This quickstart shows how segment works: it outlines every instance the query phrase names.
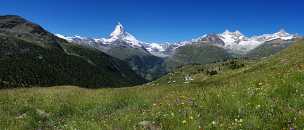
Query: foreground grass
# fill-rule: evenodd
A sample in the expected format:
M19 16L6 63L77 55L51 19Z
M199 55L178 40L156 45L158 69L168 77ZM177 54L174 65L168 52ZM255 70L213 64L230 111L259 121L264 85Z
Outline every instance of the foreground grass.
M289 129L304 129L304 68L304 43L300 42L279 54L263 60L256 64L251 64L236 70L227 69L221 73L213 76L209 76L203 73L193 73L199 67L186 67L168 75L157 81L145 85L130 88L110 89L86 89L70 86L64 86L48 88L11 89L0 91L0 128L9 130L24 129L64 129L68 130L77 129L85 130L92 129L112 129L116 130L135 129L172 129L176 130L191 129ZM184 83L184 75L191 74L194 80L189 83Z

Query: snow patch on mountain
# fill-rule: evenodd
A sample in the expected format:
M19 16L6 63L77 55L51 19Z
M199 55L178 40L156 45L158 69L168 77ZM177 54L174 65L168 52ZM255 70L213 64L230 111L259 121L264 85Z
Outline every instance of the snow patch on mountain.
M146 49L149 51L156 51L160 52L165 51L164 47L160 44L158 43L151 43L147 45Z
M145 49L153 55L160 57L167 57L168 55L168 49L171 45L171 44L167 42L165 43L145 43L143 44Z
M221 34L218 34L218 35L220 38L221 39L225 42L225 46L234 45L232 44L238 43L242 40L246 39L246 37L239 31L238 30L234 32L229 32L231 31L227 30Z
M296 36L296 35L291 34L287 33L284 29L281 29L281 30L273 34L264 34L260 36L258 36L252 37L255 39L262 42L266 42L278 39L283 40L291 40L297 37Z

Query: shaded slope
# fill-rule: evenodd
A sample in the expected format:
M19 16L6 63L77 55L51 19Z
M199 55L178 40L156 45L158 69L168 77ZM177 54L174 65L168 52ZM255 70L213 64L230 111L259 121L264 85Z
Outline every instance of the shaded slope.
M132 69L134 71L139 75L149 81L154 80L162 76L167 72L164 66L162 66L164 61L162 58L154 56L148 52L143 48L135 48L126 46L122 46L122 45L124 41L116 41L119 43L115 43L118 45L110 45L106 48L109 48L102 51L111 56L115 57L128 63Z
M59 38L48 32L38 25L30 22L18 16L0 16L0 43L1 47L0 51L1 55L0 58L1 64L0 81L3 87L37 86L69 85L77 85L85 87L118 87L136 85L146 81L140 77L133 71L131 69L127 63L107 55L106 54L95 49L93 49L71 44L64 40Z

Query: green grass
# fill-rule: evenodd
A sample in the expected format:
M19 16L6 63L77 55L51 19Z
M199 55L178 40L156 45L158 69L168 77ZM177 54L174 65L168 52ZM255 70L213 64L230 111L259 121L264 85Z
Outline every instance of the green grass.
M248 62L244 62L245 66L237 69L233 69L224 65L222 69L218 74L210 76L204 71L200 70L205 67L198 65L184 67L158 80L145 85L128 88L104 89L87 89L69 86L54 87L48 88L30 88L6 89L0 91L0 128L9 130L24 129L63 129L68 130L79 129L83 130L92 129L109 129L117 130L153 128L158 129L186 130L191 129L267 129L271 130L296 128L297 129L304 129L304 86L304 41L295 44L278 54L262 60L257 63ZM184 75L190 75L194 80L189 83L184 83ZM206 67L213 69L222 65L218 64L214 64ZM177 82L167 82L175 80Z

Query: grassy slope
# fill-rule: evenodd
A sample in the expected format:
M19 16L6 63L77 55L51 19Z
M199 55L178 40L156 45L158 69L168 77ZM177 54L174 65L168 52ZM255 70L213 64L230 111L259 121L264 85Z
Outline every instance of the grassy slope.
M195 73L199 67L187 67L144 86L130 88L90 90L73 87L37 88L1 90L0 95L0 128L15 129L31 129L35 128L50 129L71 129L75 128L84 129L129 129L140 128L139 122L144 121L152 127L166 129L197 129L201 128L208 129L277 129L289 128L304 129L304 86L304 42L302 41L294 45L278 54L263 60L256 64L248 63L245 67L235 70L226 68L219 74L212 76L208 76L204 73ZM184 84L180 76L190 72L194 80L192 83ZM172 84L167 84L168 80L179 80Z
M289 46L293 44L293 41L271 41L265 44L263 44L252 50L248 52L245 56L249 57L250 58L258 58L267 57L281 51L281 50L285 49Z
M166 66L169 70L173 70L178 67L181 66L191 64L196 64L194 63L201 64L207 64L222 60L227 59L231 56L230 55L227 51L222 48L212 45L197 43L199 44L192 44L180 47L176 49L176 51L173 56L169 57L166 61Z

